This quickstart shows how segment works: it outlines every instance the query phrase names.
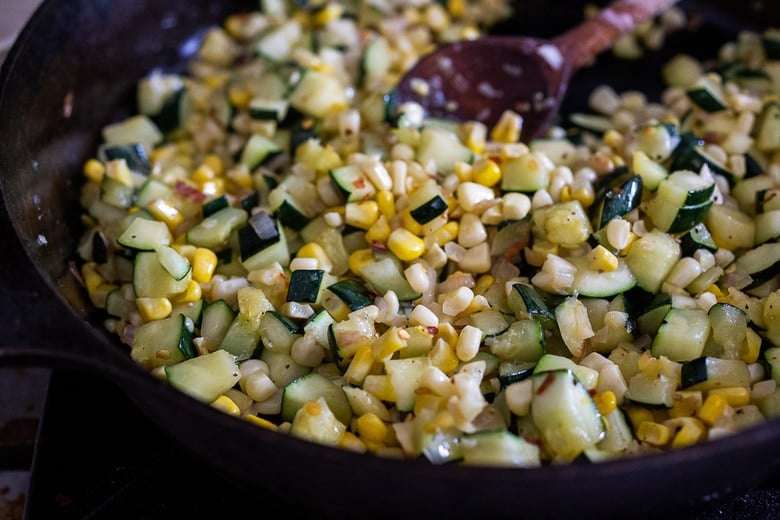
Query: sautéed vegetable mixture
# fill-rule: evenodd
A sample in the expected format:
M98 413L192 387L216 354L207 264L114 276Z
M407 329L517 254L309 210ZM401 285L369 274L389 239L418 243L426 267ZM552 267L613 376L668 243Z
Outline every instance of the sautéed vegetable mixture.
M295 2L263 0L259 11L234 15L207 32L185 75L156 70L138 83L138 114L102 128L103 145L84 166L83 204L86 230L78 249L80 273L93 304L106 312L105 325L127 345L132 359L186 394L251 423L319 443L388 457L427 458L429 462L534 467L586 458L593 462L676 449L732 434L780 414L780 51L780 30L745 34L720 49L714 66L680 53L662 71L668 87L659 102L604 86L591 93L591 112L574 114L544 138L522 143L522 118L508 110L495 126L427 119L417 104L388 109L385 102L399 76L438 42L474 37L510 13L500 0ZM686 15L675 8L642 29L647 35L680 27Z

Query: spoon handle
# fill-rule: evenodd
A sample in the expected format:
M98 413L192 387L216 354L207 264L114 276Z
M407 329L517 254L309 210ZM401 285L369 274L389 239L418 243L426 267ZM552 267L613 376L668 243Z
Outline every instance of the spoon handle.
M557 37L554 41L557 46L574 70L590 63L594 57L611 46L617 38L623 34L633 30L636 26L674 5L679 0L617 0L597 14L576 27Z

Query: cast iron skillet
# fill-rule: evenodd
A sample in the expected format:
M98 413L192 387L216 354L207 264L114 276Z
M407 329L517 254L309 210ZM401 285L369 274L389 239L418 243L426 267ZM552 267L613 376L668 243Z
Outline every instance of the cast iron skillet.
M150 0L47 0L37 11L9 55L0 75L0 180L6 213L32 266L60 303L62 319L57 321L55 334L42 335L29 347L6 345L0 348L0 364L18 363L75 366L113 380L152 420L211 467L235 480L238 486L300 497L329 515L347 517L429 513L458 517L485 515L492 517L631 516L684 513L692 506L759 484L780 466L780 422L773 421L739 435L668 454L594 465L580 464L524 470L429 465L426 461L388 460L315 445L238 421L180 394L133 364L123 347L101 327L100 314L95 313L68 267L80 231L77 195L83 161L94 154L101 126L130 114L136 80L154 68L179 68L193 49L198 33L230 13L257 7L256 0L194 0L166 3ZM776 6L758 13L709 2L682 4L697 11L703 25L698 31L679 34L667 45L667 54L681 44L694 45L694 54L712 55L718 44L737 30L780 21ZM641 63L618 62L607 55L592 69L576 75L567 109L583 108L583 99L592 86L605 80L621 88L657 89L661 54ZM537 0L519 3L516 20L497 29L551 37L580 19L583 2L554 3Z

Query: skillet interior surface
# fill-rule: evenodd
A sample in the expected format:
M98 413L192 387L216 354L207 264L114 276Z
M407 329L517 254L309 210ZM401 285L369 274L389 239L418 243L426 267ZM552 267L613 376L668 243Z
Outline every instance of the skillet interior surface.
M82 161L94 153L100 127L131 112L135 81L154 68L179 68L193 48L193 39L206 25L220 21L226 13L256 7L254 2L193 1L169 6L142 0L50 0L44 3L22 34L3 67L0 86L0 134L5 138L0 158L0 178L6 210L28 258L63 305L61 326L80 341L63 343L54 338L40 338L41 345L75 352L109 377L118 377L120 386L157 424L218 470L236 478L240 485L269 487L283 493L297 493L328 511L352 517L367 513L385 517L408 508L458 517L491 512L498 516L554 517L575 513L587 516L604 511L631 511L633 516L675 510L720 493L743 489L760 481L780 464L780 456L770 447L780 441L780 429L775 422L728 439L669 454L596 466L571 465L530 471L429 466L426 462L384 460L326 448L265 431L223 415L179 394L133 365L120 346L102 330L100 316L93 312L68 267L79 233L78 188ZM657 89L662 52L642 64L621 62L607 55L576 75L566 109L582 109L591 86L607 81L619 88ZM741 28L761 26L769 15L737 9L732 16L727 4L689 2L683 5L700 9L702 28L673 38L663 52L691 44L698 55L713 55L715 42ZM496 29L546 37L556 35L580 18L583 3L569 2L552 12L544 1L519 3L517 19Z

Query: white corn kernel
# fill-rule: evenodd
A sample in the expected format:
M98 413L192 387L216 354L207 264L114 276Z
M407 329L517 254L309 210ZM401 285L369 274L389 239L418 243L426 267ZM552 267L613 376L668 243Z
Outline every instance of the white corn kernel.
M716 265L715 257L711 251L704 249L699 249L694 252L693 258L697 260L701 266L703 272Z
M674 266L664 282L666 282L680 288L685 288L695 279L701 274L702 270L701 264L693 258L689 257L683 257Z
M248 376L243 387L245 393L255 401L262 402L270 398L276 393L278 389L274 383L267 374L261 371L257 371Z
M422 293L426 292L430 286L430 280L427 273L427 269L423 263L418 262L411 265L405 269L404 274L406 279L412 288L416 291Z
M607 225L607 240L611 246L619 250L624 249L628 244L631 231L631 223L621 218L616 218L609 221Z
M448 293L444 298L442 305L442 310L446 315L455 316L469 307L474 297L473 291L467 287L459 287L459 288Z
M291 271L302 270L315 270L319 268L318 262L316 258L296 257L291 260L289 267Z
M475 357L479 349L482 337L482 331L478 328L471 325L465 325L461 331L456 346L456 356L462 361L469 361Z
M509 192L503 196L503 213L502 215L505 220L520 220L525 218L531 210L531 200L526 194L514 192Z
M491 200L495 198L494 190L490 187L473 182L465 182L458 185L457 190L457 196L459 204L463 210L469 212L473 211L478 204L487 200Z
M487 230L479 218L473 213L465 213L461 218L458 233L458 241L460 245L466 248L471 248L487 240Z
M439 317L425 305L416 305L410 314L409 321L410 326L437 327L439 324Z

